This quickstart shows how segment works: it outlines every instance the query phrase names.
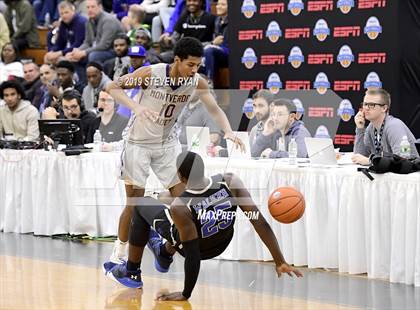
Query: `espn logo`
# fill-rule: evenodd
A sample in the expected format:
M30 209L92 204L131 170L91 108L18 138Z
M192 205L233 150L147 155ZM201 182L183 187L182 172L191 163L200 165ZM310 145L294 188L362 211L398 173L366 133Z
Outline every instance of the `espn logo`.
M243 30L238 32L238 40L241 41L260 40L264 39L263 38L263 31L261 30Z
M358 8L361 9L369 9L377 7L385 7L386 5L386 0L359 0L358 4Z
M259 90L264 88L264 82L262 81L240 81L240 84L239 89L242 90L250 90L255 89Z
M309 81L286 81L285 88L287 90L310 90L311 88L311 82Z
M283 55L262 55L261 58L261 65L274 65L276 64L281 65L285 64L285 56Z
M334 61L332 60L334 59L333 54L309 54L308 57L308 64L314 65L329 64L333 64Z
M333 37L359 37L360 35L360 26L347 26L343 27L334 27Z
M310 12L325 11L332 11L333 9L333 1L331 0L325 0L321 1L308 1L308 6L307 10Z
M334 81L333 91L360 91L361 82L359 81Z
M386 53L359 53L358 58L358 63L361 64L367 64L382 63L386 63Z
M266 14L279 13L283 13L284 11L285 6L284 3L268 3L264 4L261 4L260 7L260 14Z
M285 30L285 36L284 34L285 39L290 39L305 38L309 38L310 36L310 28L289 28Z
M334 142L334 144L341 145L349 145L354 144L355 138L355 136L353 135L348 135L344 134L340 135L338 133L335 137Z
M334 108L330 107L309 107L308 112L308 117L317 118L333 118L334 116Z

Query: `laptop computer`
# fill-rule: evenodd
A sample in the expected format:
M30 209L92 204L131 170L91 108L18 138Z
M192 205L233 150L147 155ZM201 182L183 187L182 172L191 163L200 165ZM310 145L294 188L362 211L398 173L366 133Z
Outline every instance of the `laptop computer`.
M207 155L207 148L210 144L210 135L209 128L207 127L199 127L188 126L186 127L187 145L187 149L200 155L206 157Z
M321 165L336 165L338 164L335 153L332 139L326 138L313 138L305 137L305 143L307 150L310 164Z
M227 144L227 148L229 157L234 158L251 159L251 154L249 136L248 132L243 132L235 131L234 133L236 137L237 137L242 140L245 146L245 152L242 152L240 148L237 148L235 144L230 140L226 140Z

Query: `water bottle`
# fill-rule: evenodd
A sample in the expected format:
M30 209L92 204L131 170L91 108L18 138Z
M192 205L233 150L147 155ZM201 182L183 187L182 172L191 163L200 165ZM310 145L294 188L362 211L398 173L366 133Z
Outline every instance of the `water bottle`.
M411 146L408 140L407 136L403 136L400 145L400 154L399 154L401 157L409 159L411 156Z
M292 165L296 165L296 160L298 151L297 146L297 144L295 138L291 138L291 140L289 143L288 151L289 155L289 164Z
M101 151L102 137L100 131L97 129L95 132L93 139L94 141L94 147L95 151Z

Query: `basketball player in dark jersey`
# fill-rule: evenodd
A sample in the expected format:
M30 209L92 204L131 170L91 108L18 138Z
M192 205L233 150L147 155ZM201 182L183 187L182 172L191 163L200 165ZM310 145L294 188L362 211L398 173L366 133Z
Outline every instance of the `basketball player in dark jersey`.
M155 256L155 268L161 272L167 272L172 261L172 257L176 251L185 257L185 278L183 291L159 295L157 300L185 300L190 297L197 280L200 268L200 261L213 258L221 254L228 246L233 236L236 213L238 206L245 214L258 213L259 217L251 216L250 220L254 228L272 255L275 263L278 276L284 273L301 277L301 272L287 264L281 252L274 234L270 227L252 200L251 196L239 178L232 174L216 175L209 178L204 177L204 162L198 154L191 152L182 152L177 159L178 176L187 188L179 197L175 199L169 208L159 201L149 197L142 198L140 205L136 205L130 229L128 261L124 264L115 265L111 261L104 264L105 273L109 277L123 285L132 288L142 288L140 264L144 248L147 244Z

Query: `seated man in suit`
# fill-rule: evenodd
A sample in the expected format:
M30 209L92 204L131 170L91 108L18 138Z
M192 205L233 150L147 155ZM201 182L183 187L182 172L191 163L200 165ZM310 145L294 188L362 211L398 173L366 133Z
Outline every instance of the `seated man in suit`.
M362 165L370 165L370 156L386 153L399 154L401 141L405 135L410 143L411 157L418 157L419 155L415 146L415 138L408 127L399 119L389 115L389 111L391 104L391 96L385 89L373 89L367 90L362 104L362 110L357 113L355 117L356 129L356 137L354 147L354 154L352 158L353 162ZM366 120L371 122L365 129Z

